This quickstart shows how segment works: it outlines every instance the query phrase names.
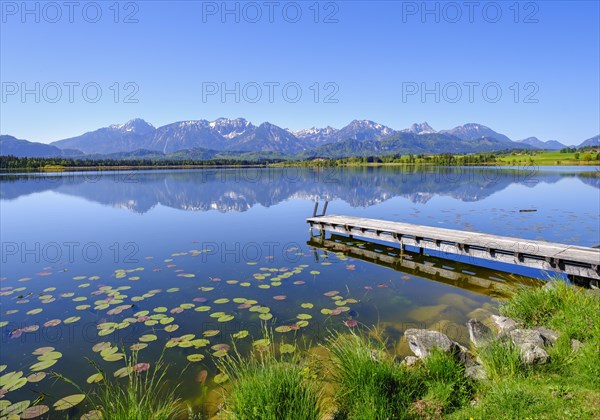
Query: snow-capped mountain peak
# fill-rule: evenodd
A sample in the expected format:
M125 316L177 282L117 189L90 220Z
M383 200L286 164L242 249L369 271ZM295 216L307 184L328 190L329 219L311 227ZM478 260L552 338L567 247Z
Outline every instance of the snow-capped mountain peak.
M110 125L109 128L120 131L138 134L146 134L151 132L155 130L155 127L151 124L140 118L135 118L123 124L118 124Z
M413 124L408 128L400 131L403 132L418 134L430 134L437 133L437 131L432 128L427 122L422 122L424 123L415 123Z

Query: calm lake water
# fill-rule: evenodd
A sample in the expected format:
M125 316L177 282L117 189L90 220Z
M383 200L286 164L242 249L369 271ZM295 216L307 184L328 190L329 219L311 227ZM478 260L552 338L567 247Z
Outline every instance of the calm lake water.
M182 383L179 394L195 406L214 411L219 388L212 380L217 372L214 362L234 340L241 352L248 352L265 327L273 329L275 342L295 343L299 352L319 344L332 331L377 326L397 354L407 354L407 344L400 339L406 327L438 328L463 344L469 340L464 324L470 317L485 319L496 310L498 298L509 296L515 287L535 285L548 274L528 269L514 269L489 263L483 268L463 259L452 261L408 252L400 260L396 248L340 238L329 243L311 239L305 219L312 215L314 200L329 201L328 214L352 215L587 246L600 245L600 178L586 175L598 168L504 169L458 168L407 172L397 168L319 169L248 169L145 171L0 176L2 263L0 290L1 377L9 373L59 372L87 389L86 379L96 372L87 359L95 361L109 374L122 367L121 350L140 347L138 361L153 364L164 351L172 381ZM40 404L51 406L57 399L79 392L69 383L40 375L16 386L2 399L14 402L44 398ZM77 418L91 408L84 403L67 413ZM198 376L205 369L208 373L204 398ZM41 347L55 347L48 356L31 354ZM203 355L204 360L189 362L190 355ZM51 409L45 416L61 417Z

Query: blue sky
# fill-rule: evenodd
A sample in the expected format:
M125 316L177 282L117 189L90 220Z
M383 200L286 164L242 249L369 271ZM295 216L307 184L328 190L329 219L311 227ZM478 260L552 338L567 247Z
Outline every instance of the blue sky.
M350 1L328 2L226 2L193 1L170 2L150 1L126 2L81 2L71 10L67 2L28 2L24 12L22 2L2 1L0 68L2 85L0 132L35 141L50 142L140 116L156 126L180 120L245 117L255 123L266 121L292 129L326 126L340 127L355 119L370 119L397 129L425 121L438 130L476 121L518 140L530 136L574 144L600 133L600 1L484 2L456 2Z

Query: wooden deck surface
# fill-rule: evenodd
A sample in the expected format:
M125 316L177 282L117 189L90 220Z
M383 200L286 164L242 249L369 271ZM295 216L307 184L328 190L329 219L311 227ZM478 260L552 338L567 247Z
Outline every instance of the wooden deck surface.
M307 221L311 227L326 231L396 243L402 246L412 246L422 249L429 249L468 257L485 259L526 266L544 270L562 272L573 275L595 279L600 279L600 249L579 246L471 232L397 222L348 216L330 216L308 217Z

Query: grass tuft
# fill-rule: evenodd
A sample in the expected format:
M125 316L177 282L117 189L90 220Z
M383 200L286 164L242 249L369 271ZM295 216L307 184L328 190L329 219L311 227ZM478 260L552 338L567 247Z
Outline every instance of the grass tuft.
M276 350L273 343L260 348L247 358L242 358L237 351L220 366L231 379L231 387L224 397L225 401L225 417L243 420L257 419L272 420L315 420L322 417L322 396L321 391L315 383L307 366L302 364L299 357L294 354L286 354L276 357ZM272 336L267 334L265 339L272 343Z
M331 353L332 364L330 368L331 372L331 377L336 386L336 401L338 405L338 414L339 418L369 419L410 418L409 411L412 402L420 398L425 392L424 381L420 375L402 367L391 357L386 352L383 343L351 333L346 335L338 334L331 337L327 347Z

